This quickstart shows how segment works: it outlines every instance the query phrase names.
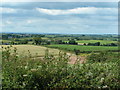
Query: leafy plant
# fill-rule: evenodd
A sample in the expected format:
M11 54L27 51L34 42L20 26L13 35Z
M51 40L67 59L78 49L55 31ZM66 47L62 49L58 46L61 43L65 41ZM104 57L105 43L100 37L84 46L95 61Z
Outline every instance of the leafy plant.
M3 48L2 57L2 88L4 89L8 88L9 89L15 88L30 89L38 89L57 88L94 88L98 89L99 88L119 88L120 86L119 68L118 63L120 61L115 55L111 56L118 61L110 61L108 62L103 59L102 62L100 61L92 63L86 62L88 63L82 64L77 63L72 65L70 64L68 64L69 58L66 53L60 52L58 57L51 55L47 49L45 55L43 58L39 59L31 57L29 56L31 55L24 55L20 56L17 52L17 49L12 47L6 47L8 48ZM107 54L103 53L98 54L98 55L106 57Z

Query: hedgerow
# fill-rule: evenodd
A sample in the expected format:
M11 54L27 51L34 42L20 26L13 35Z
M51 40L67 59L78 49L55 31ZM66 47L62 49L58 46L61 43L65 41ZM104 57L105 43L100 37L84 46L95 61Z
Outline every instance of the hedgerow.
M88 62L84 64L79 64L79 62L73 65L69 64L68 65L69 58L66 53L60 52L59 51L59 56L56 57L50 54L48 50L46 50L46 53L44 57L40 59L32 58L31 59L31 54L25 56L25 55L20 56L17 52L17 50L16 48L12 49L12 47L5 47L7 48L3 48L2 57L2 87L3 89L8 88L13 89L11 88L36 89L61 88L118 88L120 87L120 83L119 70L118 62L114 61L110 62L103 61L105 62L96 62L92 63ZM115 59L118 60L118 58Z

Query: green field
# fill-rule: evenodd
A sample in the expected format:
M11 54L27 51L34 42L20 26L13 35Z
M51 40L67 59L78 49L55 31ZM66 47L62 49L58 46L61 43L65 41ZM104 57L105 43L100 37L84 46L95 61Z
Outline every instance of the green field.
M82 44L86 43L86 44L90 43L94 43L99 42L102 44L108 44L113 43L117 43L117 41L104 40L78 40L75 42ZM67 42L69 41L64 41Z
M105 40L81 40L76 42L81 43L93 43L100 42L102 44L106 44L113 43L117 43L117 41L113 41Z
M74 49L75 49L79 50L83 52L84 51L98 51L111 50L118 50L118 47L108 46L87 46L73 45L49 45L46 47L55 48L56 48L69 51L74 51Z

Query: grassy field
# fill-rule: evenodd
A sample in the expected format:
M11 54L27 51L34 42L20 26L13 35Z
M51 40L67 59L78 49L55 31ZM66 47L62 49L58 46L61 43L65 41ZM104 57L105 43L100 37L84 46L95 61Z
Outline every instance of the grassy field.
M19 54L23 54L27 55L28 54L28 50L29 50L32 56L36 55L36 54L40 56L43 56L45 54L45 50L48 49L46 47L31 45L12 45L12 46L17 48ZM59 53L59 50L55 49L48 48L49 51L51 54L55 55ZM10 46L8 45L1 45L4 47Z
M86 43L86 44L90 43L94 43L99 42L102 44L108 44L113 43L117 43L117 41L104 40L77 40L79 41L75 41L82 44ZM68 42L67 40L66 42Z
M72 45L49 45L46 47L55 48L56 48L69 51L73 51L75 49L82 51L98 51L111 50L118 50L118 47L108 46L86 46Z

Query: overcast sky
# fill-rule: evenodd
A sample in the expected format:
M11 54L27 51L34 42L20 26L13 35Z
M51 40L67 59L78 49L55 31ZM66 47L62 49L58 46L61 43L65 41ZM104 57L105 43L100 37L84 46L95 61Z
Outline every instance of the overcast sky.
M2 27L2 32L12 32L39 33L64 33L71 34L69 33L84 34L106 34L110 33L113 34L118 33L118 5L117 7L118 3L116 2L48 2L18 2L10 2L8 3L4 3L1 5L0 6L0 13L2 16L2 24L0 24L0 27Z

